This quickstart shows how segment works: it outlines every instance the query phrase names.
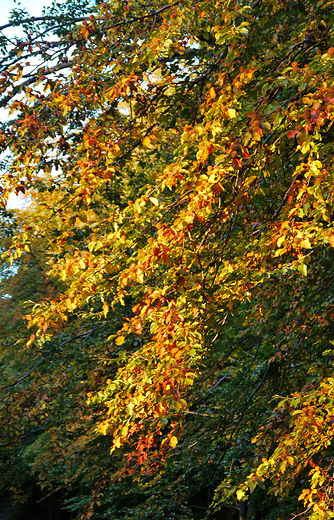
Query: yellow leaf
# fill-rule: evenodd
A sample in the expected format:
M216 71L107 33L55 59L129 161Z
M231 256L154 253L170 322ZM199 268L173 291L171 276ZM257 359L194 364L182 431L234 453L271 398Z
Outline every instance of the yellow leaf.
M137 272L137 281L142 284L143 282L144 284L144 278L143 273L139 272L138 274Z
M159 204L158 198L157 200L155 197L149 197L149 199L153 205L158 206Z
M103 435L106 435L108 427L108 423L106 422L104 422L100 424L98 428L99 432Z
M300 246L307 249L311 249L312 247L310 242L308 238L306 238L300 242Z
M178 443L178 440L176 436L172 436L170 439L170 446L173 448L175 448Z
M121 446L121 439L122 438L118 437L114 440L114 445L117 449L118 448Z
M36 336L34 335L36 334L32 334L26 344L27 347L30 347L33 342L34 341Z
M290 465L292 466L294 465L294 461L293 457L289 456L287 456L287 460Z
M189 223L193 223L194 221L194 215L188 214L187 214L184 219L185 221L185 222Z
M239 500L243 500L245 498L245 494L244 491L240 490L238 490L236 494L237 494L237 499Z
M120 154L121 150L118 144L115 144L113 148L113 152L114 156L118 156Z
M78 266L80 269L84 269L86 268L86 264L83 259L80 259L78 262Z
M298 270L303 276L307 276L307 266L303 263L301 262L298 266Z
M123 344L125 340L126 339L122 336L119 336L116 340L115 342L118 346Z
M227 110L228 117L232 119L235 118L236 118L236 113L235 109L231 109L231 108Z
M286 468L287 462L286 460L283 460L280 466L280 469L281 473L284 473Z
M151 141L149 137L147 136L143 139L142 143L145 148L148 148L151 143Z
M134 407L134 405L131 401L130 403L128 403L127 407L127 411L129 415L132 415Z
M281 236L277 241L277 246L280 247L281 247L281 246L285 241L286 237L285 236Z
M212 99L216 98L216 92L214 87L211 87L210 92L210 96Z
M109 309L108 303L105 300L103 303L103 313L105 317L107 316Z

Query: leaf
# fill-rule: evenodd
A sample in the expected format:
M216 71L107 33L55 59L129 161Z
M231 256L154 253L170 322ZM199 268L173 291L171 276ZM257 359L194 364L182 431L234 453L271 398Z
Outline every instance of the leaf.
M298 269L300 273L304 276L307 276L307 265L301 262L298 266Z
M293 138L298 134L299 130L297 129L295 130L293 130L289 131L287 135L288 139L292 139Z
M103 313L105 317L107 316L109 309L108 303L105 300L103 303Z
M213 87L210 88L210 93L209 91L211 99L215 99L217 95L216 92L215 88Z
M159 206L159 202L158 199L157 199L154 197L149 197L149 199L154 206Z
M286 468L287 464L287 461L285 460L283 460L280 465L280 471L281 473L285 473Z
M150 146L151 142L150 138L148 137L150 136L146 136L143 140L142 143L145 148L148 148Z
M246 496L246 495L243 490L238 490L236 493L237 498L239 501L243 501Z
M108 422L104 421L106 422L101 423L98 427L99 432L103 435L105 436L107 434L108 426L109 426Z
M124 336L118 336L115 341L116 345L120 346L121 345L125 342L125 340Z
M236 118L236 113L235 109L228 108L230 109L227 110L228 117L232 119Z
M308 238L303 239L300 243L300 247L302 247L306 249L312 249L311 243L310 242Z
M284 236L281 236L277 241L277 246L280 247L281 247L281 245L285 242L286 238L285 234Z
M172 436L170 439L169 443L172 448L175 448L178 443L178 440L176 436Z

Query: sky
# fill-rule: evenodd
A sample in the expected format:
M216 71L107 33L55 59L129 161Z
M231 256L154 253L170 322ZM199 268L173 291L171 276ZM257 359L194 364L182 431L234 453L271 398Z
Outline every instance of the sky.
M33 16L39 16L42 12L43 7L51 5L52 1L50 0L22 0L19 2L21 8L26 8L29 13ZM11 0L1 0L0 21L0 25L4 25L8 20L9 15L13 8L18 7L18 4Z
M52 0L22 0L16 3L12 0L1 0L0 19L0 26L5 25L8 21L9 15L13 8L18 8L16 7L24 8L33 16L38 16L42 14L43 7L47 6L52 4ZM12 194L8 201L7 208L11 209L25 206L21 197ZM58 0L59 3L62 0Z

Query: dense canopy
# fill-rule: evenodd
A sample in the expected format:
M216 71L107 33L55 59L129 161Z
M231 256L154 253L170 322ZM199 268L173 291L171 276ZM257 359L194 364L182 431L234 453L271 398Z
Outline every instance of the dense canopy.
M44 495L57 494L74 518L198 520L206 518L247 519L330 518L334 516L332 440L334 436L333 320L334 200L333 166L334 76L334 5L329 0L216 0L143 2L128 0L90 3L70 0L53 6L36 19L17 8L7 26L1 27L0 102L5 117L0 129L1 163L1 232L2 242L0 342L1 380L0 432L2 488L25 500L32 484L41 487ZM24 210L6 210L9 193L23 194L28 199Z

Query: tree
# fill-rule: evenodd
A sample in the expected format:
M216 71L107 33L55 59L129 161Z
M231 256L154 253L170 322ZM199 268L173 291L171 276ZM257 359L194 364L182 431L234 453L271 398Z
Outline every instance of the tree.
M42 208L33 226L27 222L13 241L6 258L14 263L33 240L43 240L50 265L49 275L59 284L57 297L36 305L27 318L33 332L27 346L57 353L57 366L64 380L85 365L86 383L60 384L70 399L65 415L61 410L63 392L42 409L53 417L27 451L39 476L54 486L88 485L93 490L91 504L84 514L112 518L161 518L200 518L196 496L208 491L207 513L223 504L239 508L241 517L253 517L277 518L298 512L310 518L331 518L331 376L333 241L332 209L333 203L332 133L333 113L333 4L306 0L162 2L145 5L133 0L87 7L89 17L81 23L71 10L58 25L59 13L36 20L20 20L27 35L6 51L2 76L2 103L10 108L12 116L2 127L0 137L7 164L2 183L4 205L9 191L38 192ZM54 376L46 372L37 395L54 385ZM59 444L66 445L66 463L56 468ZM42 60L36 71L27 61L27 52ZM88 449L89 462L78 463L78 454ZM89 461L97 460L100 449L103 453L93 470ZM57 36L45 41L44 31ZM83 420L70 417L75 409ZM80 406L72 397L76 387ZM110 489L110 479L121 482ZM215 489L215 505L209 506ZM91 350L84 351L88 337Z

